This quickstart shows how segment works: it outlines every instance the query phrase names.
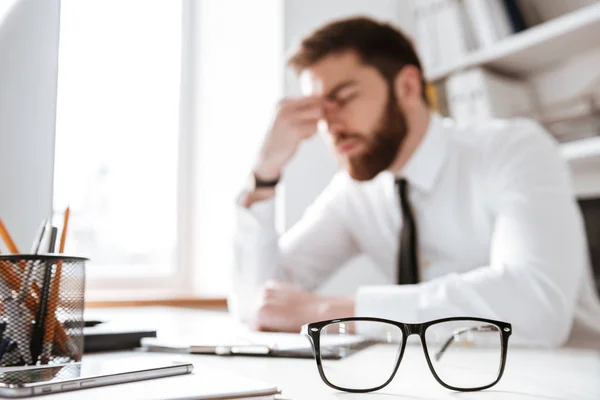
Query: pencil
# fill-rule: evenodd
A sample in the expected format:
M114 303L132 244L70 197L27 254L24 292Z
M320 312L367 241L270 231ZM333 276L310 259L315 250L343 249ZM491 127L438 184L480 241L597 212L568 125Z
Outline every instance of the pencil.
M11 288L13 290L18 291L21 284L21 278L8 262L3 262L0 263L0 274L5 281ZM33 284L33 294L29 293L26 298L25 303L30 312L35 315L41 293L40 288ZM59 324L59 327L54 334L54 339L58 343L61 350L68 351L68 343L70 339L63 326ZM0 218L0 235L6 244L10 252L16 254L20 253L18 249ZM51 321L56 322L56 318L53 314L49 319ZM5 266L1 264L8 264Z
M59 299L59 294L62 269L62 260L59 260L56 265L55 274L51 285L50 302L48 305L48 315L52 316L48 322L44 336L44 343L42 353L42 363L47 362L51 354L57 321L55 315ZM69 221L70 211L68 206L64 214L63 230L62 230L59 248L59 253L63 255L65 247Z
M2 277L8 284L13 291L18 291L19 289L21 279L8 261L0 261L0 273ZM67 342L69 338L63 326L59 324L59 329L56 330L54 338L63 351L67 351ZM37 299L30 293L26 298L25 303L30 312L35 315L38 303ZM33 286L34 290L33 291L37 298L40 299L40 290L37 286ZM52 319L56 322L55 316L49 316L51 321Z
M0 218L0 235L5 243L9 251L14 254L21 254L17 247L8 231ZM24 273L26 268L26 261L19 261L18 265L22 273Z
M0 220L0 235L5 243L9 251L14 254L19 254L19 253L18 249L10 235L6 229L1 219Z

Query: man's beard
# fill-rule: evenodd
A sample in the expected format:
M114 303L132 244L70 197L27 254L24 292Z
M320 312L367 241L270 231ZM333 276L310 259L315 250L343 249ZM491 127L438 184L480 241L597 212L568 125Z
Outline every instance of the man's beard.
M336 140L336 144L345 139L351 138L362 142L365 146L365 150L359 154L345 158L340 157L342 163L349 173L352 178L358 181L364 181L371 180L381 172L389 168L395 159L402 143L406 135L407 127L406 120L403 114L399 109L394 93L390 90L386 107L374 135L370 137L365 137L362 135L344 132L339 134Z

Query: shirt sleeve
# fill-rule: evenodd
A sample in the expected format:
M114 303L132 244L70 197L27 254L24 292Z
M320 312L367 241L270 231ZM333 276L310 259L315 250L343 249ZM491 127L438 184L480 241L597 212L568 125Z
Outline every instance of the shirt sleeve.
M253 204L249 209L238 205L238 222L234 245L235 249L235 268L233 276L233 290L229 299L229 307L233 314L244 321L248 317L259 288L266 280L273 279L295 284L305 290L313 290L344 263L358 254L359 250L345 222L342 210L346 197L345 188L348 181L344 175L338 174L325 190L303 215L302 219L283 235L277 233L274 222L275 204L273 199Z
M566 341L570 332L578 293L584 274L587 258L584 225L571 187L568 168L549 135L535 122L523 122L518 125L519 132L511 132L501 144L496 143L487 153L482 169L491 211L495 218L490 264L462 274L452 273L434 280L410 286L376 286L359 288L356 300L356 315L376 316L410 322L418 322L452 316L486 317L512 323L514 335L511 342L550 346L561 345Z

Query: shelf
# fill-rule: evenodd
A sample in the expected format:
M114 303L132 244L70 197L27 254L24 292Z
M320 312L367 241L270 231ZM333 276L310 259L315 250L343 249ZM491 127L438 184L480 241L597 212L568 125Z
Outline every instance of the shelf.
M574 161L595 158L600 158L600 136L577 140L570 142L562 143L558 146L563 157L570 161Z
M489 47L474 52L452 64L439 68L435 68L425 73L426 77L429 81L434 81L444 78L454 72L476 66L485 66L512 75L523 75L535 70L546 67L571 56L600 46L600 3L596 3L533 27L508 37Z

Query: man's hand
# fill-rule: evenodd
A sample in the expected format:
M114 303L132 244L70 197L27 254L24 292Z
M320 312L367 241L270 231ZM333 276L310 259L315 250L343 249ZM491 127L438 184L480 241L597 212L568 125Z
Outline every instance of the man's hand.
M322 320L354 316L354 301L350 298L333 298L320 296L304 291L285 283L271 281L266 283L260 294L256 310L251 322L253 328L257 330L268 331L293 332L299 332L302 325L306 323Z
M319 97L305 97L301 98L288 98L280 101L272 124L264 140L257 162L255 172L258 177L265 180L273 180L278 178L286 164L292 159L302 141L311 137L316 133L318 121L323 117L323 100Z

